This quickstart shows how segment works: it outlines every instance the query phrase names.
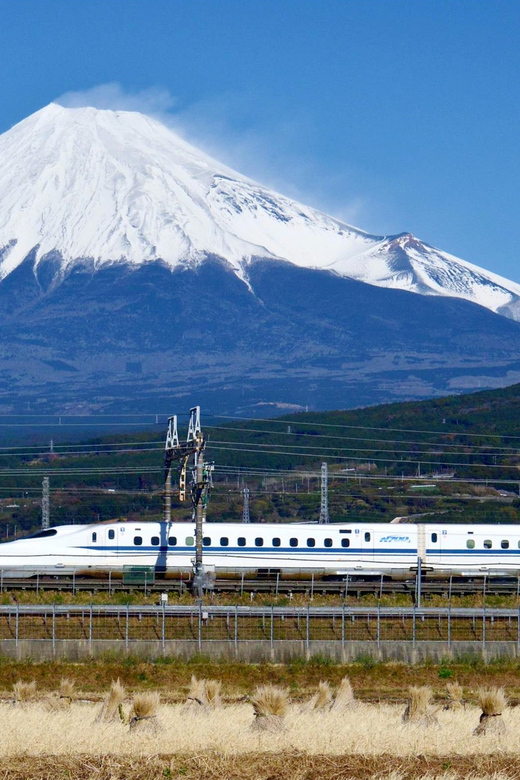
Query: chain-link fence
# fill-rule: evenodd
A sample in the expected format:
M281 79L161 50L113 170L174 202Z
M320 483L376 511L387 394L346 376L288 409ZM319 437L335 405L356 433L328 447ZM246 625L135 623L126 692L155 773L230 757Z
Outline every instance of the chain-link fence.
M398 608L372 607L293 608L287 607L151 606L55 605L18 605L0 606L0 640L38 640L55 642L59 640L86 640L91 643L100 640L119 640L127 647L140 641L165 642L175 640L194 642L200 649L216 641L226 641L232 643L267 642L273 645L289 640L303 642L308 648L314 641L346 644L353 641L379 645L384 642L443 642L449 647L453 642L475 642L483 647L492 642L514 642L520 653L520 610L503 609Z

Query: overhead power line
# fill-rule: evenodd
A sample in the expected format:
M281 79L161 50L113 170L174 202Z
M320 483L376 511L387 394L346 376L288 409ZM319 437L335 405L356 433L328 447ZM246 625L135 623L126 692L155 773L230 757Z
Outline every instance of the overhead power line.
M44 414L32 413L0 415L0 427L85 427L134 426L139 423L148 426L163 425L171 414L166 412L146 412L142 413L93 414L77 416L68 414ZM520 435L493 433L478 433L453 430L453 423L443 430L416 429L393 427L359 425L343 423L331 423L294 419L287 416L278 418L257 418L215 414L210 414L209 419L216 420L220 419L238 423L245 422L259 423L265 420L265 424L280 425L287 429L287 425L304 426L316 428L338 429L400 433L408 433L435 436L453 436L473 438L496 438L520 441ZM186 413L177 416L189 418ZM46 420L53 422L35 422ZM239 430L238 426L232 430ZM115 420L125 420L120 422Z
M337 429L366 430L383 432L414 433L423 435L458 436L510 439L520 440L520 435L507 435L499 433L469 433L445 429L446 430L435 431L420 429L396 428L392 427L339 424L327 423L315 421L304 421L286 418L269 418L266 422L286 426L289 424L297 426L321 427ZM225 419L248 422L258 422L258 418L241 418L222 415L212 415L213 419Z
M431 456L450 455L465 455L477 457L478 456L482 457L483 453L460 452L454 453L448 453L441 451L416 451L408 449L399 449L393 448L388 450L380 448L340 447L335 446L329 447L325 446L284 444L277 443L271 445L267 443L222 441L216 440L209 443L209 446L224 445L230 445L239 447L246 446L258 448L263 447L277 447L291 450L293 454L297 454L305 450L328 451L334 453L350 452L377 453L389 452L391 454L409 454L414 457L416 461L422 456L427 457ZM489 452L489 457L506 457L506 455L500 456ZM507 457L511 456L510 452ZM514 453L519 455L520 458L520 453Z
M258 428L250 428L223 426L205 426L211 430L221 430L221 431L238 433L245 432L279 436L289 436L293 438L309 437L314 439L325 438L329 440L369 442L378 442L384 444L407 444L419 446L427 444L430 446L441 446L444 448L458 448L471 446L474 449L489 449L491 445L471 445L459 443L451 443L443 441L438 443L433 442L429 443L418 439L411 440L407 439L364 437L341 436L331 435L327 433L320 434L294 430L290 432L286 430L274 431ZM502 447L498 445L493 445L489 453L493 455L496 450L504 450L520 453L519 449L515 447ZM388 429L376 429L381 433ZM452 434L443 433L444 437ZM496 438L504 438L497 434Z

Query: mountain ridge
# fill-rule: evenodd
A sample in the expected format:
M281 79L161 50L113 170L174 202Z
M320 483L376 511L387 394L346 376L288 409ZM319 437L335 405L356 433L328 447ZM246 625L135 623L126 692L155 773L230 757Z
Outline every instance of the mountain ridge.
M215 255L223 259L243 281L248 281L248 266L256 258L284 260L305 268L315 268L378 286L391 287L421 294L465 298L512 319L520 319L520 285L432 247L406 232L391 236L373 235L345 223L318 210L292 200L248 178L193 147L160 122L137 112L100 110L92 108L65 108L55 103L45 107L0 136L0 163L3 171L0 198L0 283L34 251L36 266L50 258L54 260L54 283L58 283L78 263L98 268L107 264L161 262L171 267L196 265Z

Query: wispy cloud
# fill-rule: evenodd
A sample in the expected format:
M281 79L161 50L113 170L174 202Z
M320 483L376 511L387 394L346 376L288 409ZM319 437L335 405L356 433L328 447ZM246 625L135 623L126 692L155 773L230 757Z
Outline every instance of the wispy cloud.
M102 109L138 111L157 118L186 140L235 170L289 197L324 211L350 224L379 232L378 222L386 223L388 216L372 197L359 191L355 180L359 178L359 171L325 165L313 151L320 140L316 139L311 115L301 112L295 115L278 111L267 117L263 111L262 101L257 101L252 93L225 93L187 105L180 105L180 101L166 88L155 87L133 92L126 90L116 81L81 91L70 91L54 100L65 107L91 106ZM361 187L367 193L373 188Z
M314 150L320 142L316 135L311 116L304 112L290 114L281 112L266 117L252 94L225 93L177 109L162 119L177 133L212 156L245 175L289 197L324 211L351 224L362 224L369 201L353 193L352 171L327 168Z
M53 101L63 106L73 108L89 106L101 109L138 111L142 113L157 115L170 111L177 102L174 96L166 88L154 87L134 92L125 91L118 82L113 82L95 86L83 91L71 91L63 94Z

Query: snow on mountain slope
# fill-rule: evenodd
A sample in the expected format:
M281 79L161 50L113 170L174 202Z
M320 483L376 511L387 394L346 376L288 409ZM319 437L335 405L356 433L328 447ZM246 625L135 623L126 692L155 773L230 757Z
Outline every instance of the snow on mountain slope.
M300 266L326 270L375 285L403 289L422 294L462 297L513 318L520 319L520 286L429 246L408 234L388 237L371 235L276 193L252 181L191 146L158 121L135 112L99 110L92 108L65 108L52 103L0 136L0 280L9 275L33 251L36 265L47 256L60 257L58 276L64 276L76 262L88 260L96 267L117 262L140 264L160 259L171 266L196 264L213 254L226 260L241 278L247 277L247 262L258 257L285 260Z

